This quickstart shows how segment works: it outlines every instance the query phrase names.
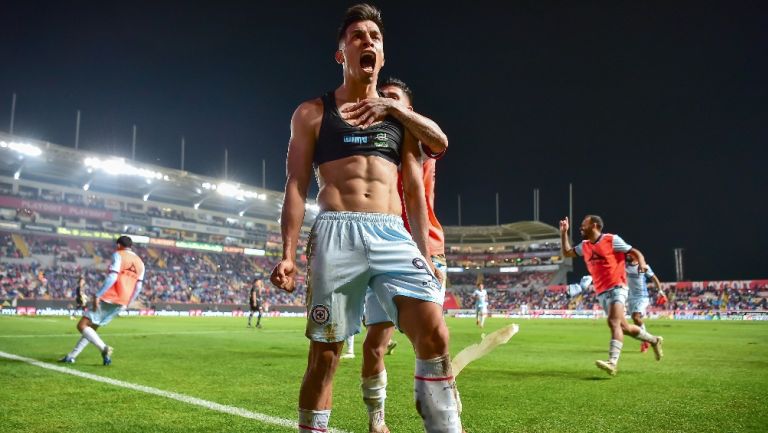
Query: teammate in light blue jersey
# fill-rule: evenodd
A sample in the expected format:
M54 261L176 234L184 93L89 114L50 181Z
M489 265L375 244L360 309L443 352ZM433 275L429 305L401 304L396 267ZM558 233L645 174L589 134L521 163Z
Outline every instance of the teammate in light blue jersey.
M477 283L477 289L473 292L473 296L475 300L476 320L476 324L482 328L484 327L485 319L488 313L487 304L487 296L488 294L484 287L484 283Z
M664 296L659 279L649 265L644 273L639 270L638 264L631 256L627 255L626 262L627 283L629 288L628 305L628 310L634 323L645 331L645 326L643 318L650 303L650 299L648 291L647 281L650 277L662 298ZM647 342L641 342L641 352L646 352L650 346Z

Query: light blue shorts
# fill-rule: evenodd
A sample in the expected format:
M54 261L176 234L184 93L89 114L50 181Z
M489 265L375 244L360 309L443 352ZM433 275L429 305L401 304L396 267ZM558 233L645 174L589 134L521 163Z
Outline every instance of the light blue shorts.
M610 315L610 308L612 304L616 303L620 303L626 307L626 303L628 295L628 288L621 286L616 286L598 295L598 299L606 315Z
M109 303L104 301L99 301L99 309L88 311L83 315L92 321L92 323L100 327L108 324L119 314L123 307L122 305Z
M378 300L387 318L397 325L397 310L393 301L394 296L406 296L443 305L444 292L404 226L400 216L375 213L341 212L322 212L316 219L309 238L307 255L308 265L307 309L308 313L306 336L313 341L326 342L339 342L349 336L360 332L366 294L370 290Z
M364 322L366 326L389 322L394 322L387 314L378 298L373 290L368 288L365 299L364 310ZM447 276L446 274L447 266L443 258L432 257L432 262L437 270L438 269L443 276L443 283L440 292L440 304L442 305L445 295Z
M639 313L644 316L646 315L646 311L650 304L649 297L645 296L630 296L628 299L628 306L627 313L631 314L635 313Z
M480 305L476 305L476 314L486 314L488 313L487 304L484 304Z

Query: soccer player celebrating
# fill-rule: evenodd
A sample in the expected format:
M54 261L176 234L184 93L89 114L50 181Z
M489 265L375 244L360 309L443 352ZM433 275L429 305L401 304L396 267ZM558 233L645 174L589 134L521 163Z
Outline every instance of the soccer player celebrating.
M252 327L252 320L254 313L257 313L257 319L256 328L262 328L261 324L261 320L264 307L264 298L265 289L263 279L259 277L254 280L250 289L249 296L249 302L250 312L248 320L248 327Z
M472 295L475 300L476 320L476 325L484 329L484 322L488 312L487 307L487 293L482 282L478 282L475 290Z
M98 293L94 296L93 307L91 311L87 311L78 323L77 328L82 336L71 352L58 361L66 363L74 363L76 358L90 342L98 348L102 355L103 365L107 366L111 364L113 348L105 344L96 331L99 327L107 325L124 308L134 301L142 290L145 269L143 262L131 249L133 240L127 236L120 236L116 241L117 250L112 254L112 261L108 269L109 273Z
M420 142L422 152L422 168L424 189L429 225L429 234L427 244L428 254L435 269L436 275L441 281L441 293L438 297L443 300L445 292L445 273L447 266L445 255L443 230L434 212L434 185L436 160L444 155L448 145L447 138L437 124L413 111L413 93L406 83L396 78L389 78L379 85L379 93L384 98L372 98L364 100L344 111L342 115L351 123L383 121L391 111L392 116L402 121L408 131L412 133ZM365 321L367 332L363 347L363 359L361 375L361 387L363 398L368 410L369 422L369 432L374 433L388 432L385 421L385 408L387 377L383 356L391 354L397 344L392 338L394 327L392 320L387 314L373 291L367 290L365 302ZM398 180L398 190L401 202L405 203L401 173ZM406 229L410 232L410 227L404 205L401 218ZM343 354L341 358L353 358L352 344L347 342L348 353ZM355 337L349 337L353 343Z
M650 303L649 295L647 285L647 279L651 278L660 295L663 296L660 281L649 265L644 273L640 271L639 264L632 255L627 255L626 260L626 271L629 290L628 303L628 309L634 324L646 330L643 318ZM644 340L641 344L641 352L646 352L650 344Z
M415 396L417 407L427 432L457 433L462 431L448 349L448 330L443 320L439 285L431 262L427 262L428 223L417 141L401 122L391 117L364 129L344 121L339 112L362 99L377 98L377 78L384 61L383 34L380 10L361 3L348 9L338 34L336 60L343 68L343 85L319 98L302 103L293 115L287 161L287 178L281 220L283 256L272 272L271 281L276 286L291 292L295 287L297 241L303 219L308 186L314 169L319 188L317 201L321 211L314 224L308 243L308 312L307 335L311 341L307 367L299 397L299 432L327 431L332 403L332 383L345 337L359 332L365 295L369 286L375 292L387 313L412 342L416 353ZM397 165L402 169L407 211L413 237L406 231L401 218L401 203L397 193Z
M627 334L639 340L652 344L657 361L663 357L662 346L663 338L654 336L638 326L629 324L625 317L625 305L628 293L625 260L627 254L637 261L640 272L644 272L648 269L644 257L640 251L627 244L620 236L602 232L604 224L602 219L596 215L587 215L581 223L580 230L583 241L572 248L568 239L569 221L567 217L560 221L561 246L565 257L583 256L590 274L600 303L608 317L607 321L611 332L609 359L596 361L596 366L611 375L616 375L618 362L623 345L623 335Z

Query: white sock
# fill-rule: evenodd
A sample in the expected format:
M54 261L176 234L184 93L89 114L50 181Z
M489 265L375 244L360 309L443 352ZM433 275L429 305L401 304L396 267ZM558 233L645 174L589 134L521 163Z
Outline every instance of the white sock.
M610 342L609 357L609 361L615 365L617 364L620 356L621 351L623 347L623 342L613 339Z
M354 352L354 335L350 335L352 336L347 337L345 341L346 349L346 353L351 354L355 353Z
M83 337L87 339L91 343L95 345L100 351L104 351L106 345L93 328L89 327L85 327L82 333Z
M657 340L657 338L649 333L643 328L640 328L640 331L637 336L632 337L634 338L643 341L649 342L650 343L655 344Z
M438 358L426 360L416 359L415 378L415 388L414 392L417 410L422 418L426 433L461 433L461 423L458 411L456 384L451 370L450 355L445 355Z
M364 402L367 407L369 419L369 432L377 428L385 426L385 408L387 377L387 373L384 369L382 372L373 376L362 378L361 388Z
M84 349L89 343L89 342L83 335L78 341L73 349L67 356L70 358L75 359Z
M298 430L299 433L308 433L327 432L331 410L307 410L299 408L298 413L299 413Z

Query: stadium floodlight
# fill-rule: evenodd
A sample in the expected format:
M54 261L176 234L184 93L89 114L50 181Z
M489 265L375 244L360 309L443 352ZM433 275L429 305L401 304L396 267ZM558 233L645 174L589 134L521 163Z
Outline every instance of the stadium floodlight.
M82 188L84 191L88 191L90 188L91 181L90 183L90 181L88 182L82 186Z
M247 210L243 210L239 212L238 211L238 215L241 217L243 217L246 211Z
M234 198L239 201L244 201L247 199L256 199L264 201L268 199L266 193L260 193L253 191L243 189L239 184L229 183L211 184L213 183L205 182L201 184L203 189L211 191L216 191L221 195L227 197ZM199 192L199 189L195 190Z
M149 196L150 198L150 193L147 193L143 195L143 200L144 202L148 201Z
M142 177L147 181L158 180L168 181L170 177L160 172L148 169L137 167L128 163L122 158L118 158L102 159L94 157L89 157L84 160L85 167L95 170L99 170L110 175L122 175Z
M14 180L18 180L20 179L21 171L23 169L19 168L14 174L13 176Z
M0 148L6 148L14 151L26 156L36 157L42 155L42 150L38 147L32 144L12 141L10 142L0 141Z
M199 209L199 208L202 203L202 201L196 203L194 203L193 207L195 210Z

